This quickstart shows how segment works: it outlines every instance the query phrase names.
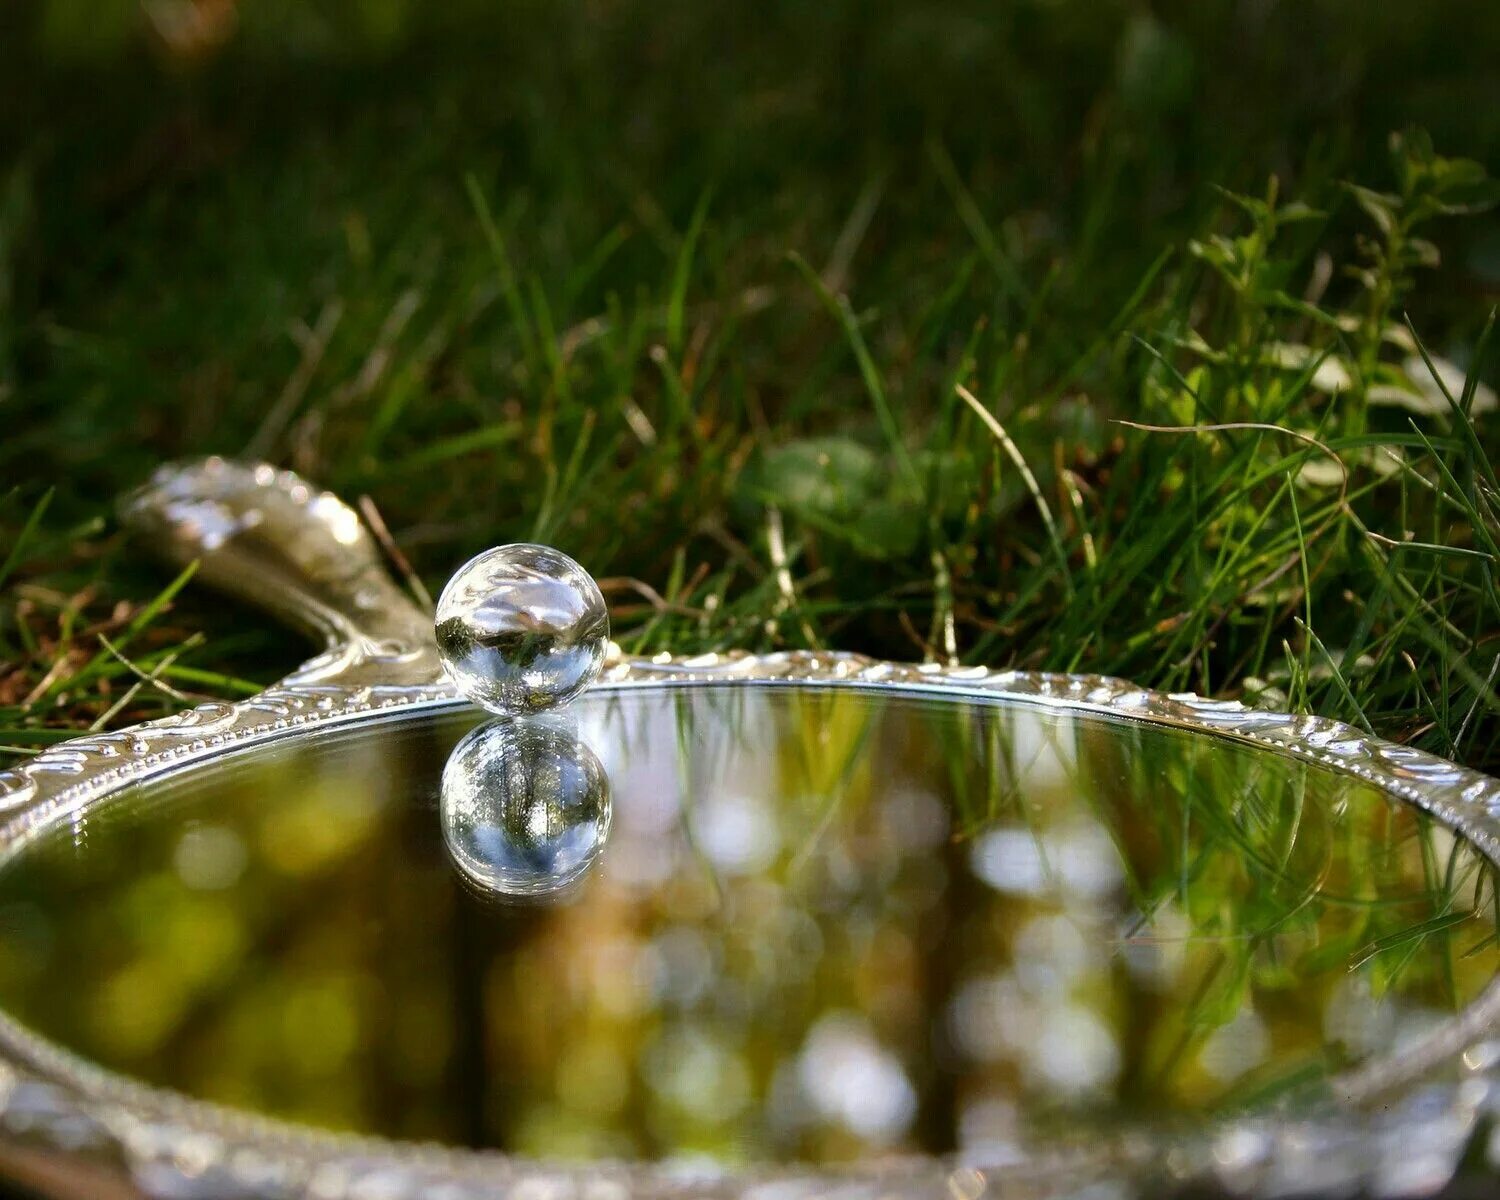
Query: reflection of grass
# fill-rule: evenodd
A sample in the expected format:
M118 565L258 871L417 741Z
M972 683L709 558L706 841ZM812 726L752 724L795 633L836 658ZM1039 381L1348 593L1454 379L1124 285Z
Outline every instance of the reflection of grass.
M689 692L674 693L675 744L677 755L677 777L679 792L683 799L682 826L685 841L695 860L712 886L721 907L724 899L723 882L712 860L703 852L696 831L695 813L698 788L702 785L691 769L698 740L691 720L693 699ZM741 703L741 697L727 689L717 698L730 705ZM731 728L739 723L730 721Z
M1119 945L1177 945L1183 973L1160 1007L1137 1086L1188 1103L1218 1090L1220 1104L1234 1108L1309 1087L1345 1061L1346 1049L1336 1045L1279 1046L1274 1071L1251 1070L1228 1087L1208 1083L1197 1064L1211 1038L1247 1010L1271 1013L1287 1002L1322 1012L1342 978L1366 979L1377 1003L1452 1011L1474 996L1495 971L1495 871L1474 851L1418 811L1389 801L1363 782L1283 757L1205 737L1184 737L1129 723L1071 725L1053 718L1001 710L991 729L1040 723L1056 727L1027 735L1028 745L1061 746L1047 756L1048 771L1039 777L1007 747L976 770L975 744L983 734L967 724L932 723L949 749L949 775L966 829L979 830L991 819L1031 828L1039 853L1068 810L1062 796L1076 797L1109 831L1119 850L1134 913L1122 923ZM1166 915L1186 919L1186 930L1159 942L1156 927Z
M810 826L793 851L785 873L793 880L817 851L823 834L837 821L848 817L840 811L853 799L857 808L871 792L870 761L864 751L880 722L880 704L867 694L836 689L798 689L787 692L772 729L767 729L758 696L733 686L675 693L674 714L678 785L684 798L683 831L690 850L722 901L725 889L716 867L700 847L694 811L705 787L735 789L740 783L732 766L769 754L777 780L778 795L794 805L812 805ZM705 730L711 731L711 740L705 741Z
M430 795L446 754L469 718L434 718L409 739L384 725L363 756L314 755L210 787L192 810L121 807L87 827L89 854L74 852L69 830L0 879L0 918L31 896L66 896L71 916L48 916L59 952L47 958L16 917L0 998L46 1035L202 1095L320 1123L505 1145L540 1154L663 1154L692 1148L731 1161L770 1152L840 1160L871 1148L835 1121L773 1132L770 1114L818 1023L842 1013L898 1062L922 1100L908 1143L948 1149L964 1105L990 1091L1017 1100L1029 1128L1307 1100L1330 1072L1383 1048L1341 1042L1335 1031L1349 981L1367 984L1380 1013L1452 1010L1494 973L1494 874L1435 827L1358 782L1225 742L1122 721L1088 721L1018 705L951 705L858 692L728 688L597 695L579 722L624 774L637 754L649 765L615 803L662 801L676 824L633 829L626 819L579 902L544 911L467 908L443 857ZM1054 1024L1083 1016L1108 1037L1120 1075L1081 1097L1036 1075L1035 1058ZM185 815L223 822L251 848L247 872L221 891L192 892L172 861ZM93 977L124 979L101 1003L136 1004L160 1026L156 1043L135 1049L101 1041L73 1002L82 963ZM772 854L752 867L715 860L713 789L733 790L776 827ZM997 830L1031 836L1041 868L1034 878L982 875L974 858ZM964 1058L954 1007L975 981L1004 1003L979 1015L991 1049ZM1261 1060L1213 1069L1214 1055L1248 1011L1266 1042ZM1100 842L1125 871L1123 890L1079 877L1077 851ZM610 871L643 846L669 851L670 871L643 883ZM1125 960L1139 950L1155 957L1147 976Z
M789 754L784 759L782 788L790 796L804 796L821 805L811 829L786 869L793 878L818 848L820 840L856 787L855 775L863 775L864 783L858 790L867 798L871 790L873 766L864 751L879 721L879 708L865 695L830 690L802 692L795 696Z

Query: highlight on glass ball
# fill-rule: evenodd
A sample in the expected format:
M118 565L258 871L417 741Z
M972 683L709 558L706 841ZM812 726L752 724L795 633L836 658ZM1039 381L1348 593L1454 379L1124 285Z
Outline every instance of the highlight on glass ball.
M612 806L608 777L598 757L578 738L549 719L492 721L471 731L458 743L444 767L440 790L440 820L445 845L460 874L483 896L505 903L542 903L568 895L596 861L609 834Z
M597 583L574 559L551 547L526 542L492 548L471 559L452 576L436 606L435 632L443 667L465 697L494 713L511 716L542 712L569 702L598 678L605 660L609 637L608 612Z

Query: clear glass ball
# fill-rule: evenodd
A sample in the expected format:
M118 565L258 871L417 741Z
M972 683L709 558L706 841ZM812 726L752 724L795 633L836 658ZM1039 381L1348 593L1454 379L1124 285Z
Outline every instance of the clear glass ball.
M443 667L465 696L488 710L504 715L535 713L569 702L599 677L605 659L609 636L608 612L602 595L593 578L572 558L551 547L524 543L495 547L475 557L456 572L443 591L437 605L435 633Z
M458 743L445 766L440 789L440 817L444 840L453 861L467 881L487 897L503 901L541 901L569 890L589 870L608 838L612 807L608 778L597 756L571 733L544 720L504 719L475 728Z

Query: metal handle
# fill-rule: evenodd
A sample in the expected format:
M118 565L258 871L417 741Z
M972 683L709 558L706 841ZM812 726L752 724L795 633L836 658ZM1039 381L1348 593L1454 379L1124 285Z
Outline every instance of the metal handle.
M287 678L292 683L335 683L348 686L432 684L442 679L431 619L393 581L383 566L376 544L354 510L331 493L317 489L293 473L268 466L209 458L165 464L140 488L120 500L120 518L161 556L183 565L198 560L200 579L234 596L249 600L326 642L328 649Z

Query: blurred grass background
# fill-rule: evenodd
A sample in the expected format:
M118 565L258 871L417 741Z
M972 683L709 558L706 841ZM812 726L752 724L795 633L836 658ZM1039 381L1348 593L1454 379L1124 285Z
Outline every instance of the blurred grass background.
M429 591L479 548L517 538L555 542L606 582L617 638L628 652L819 645L879 654L1098 672L1335 716L1492 770L1500 767L1496 355L1485 352L1500 281L1492 176L1500 164L1500 7L1490 3L1042 0L1004 4L565 2L17 0L0 11L0 747L9 764L81 728L155 716L201 695L244 695L288 669L304 650L266 621L187 590L161 593L166 576L115 529L111 499L168 457L218 451L288 464L376 514Z

